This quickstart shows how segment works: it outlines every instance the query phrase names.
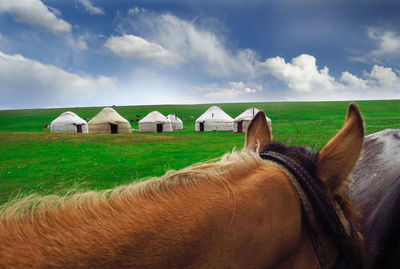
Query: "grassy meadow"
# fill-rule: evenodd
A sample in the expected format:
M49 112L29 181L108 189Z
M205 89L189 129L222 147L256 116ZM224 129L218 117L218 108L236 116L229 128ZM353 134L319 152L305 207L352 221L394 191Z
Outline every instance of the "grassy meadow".
M46 194L62 194L72 189L83 190L97 190L110 188L144 178L163 175L169 169L179 169L194 163L218 157L227 152L242 148L245 135L229 132L198 133L194 131L194 122L210 105L160 105L156 106L128 106L115 108L125 119L134 120L144 117L150 111L157 110L164 114L175 113L183 120L185 129L170 133L156 134L158 133L147 134L140 133L107 135L99 134L53 134L43 127L64 112L68 110L77 113L80 117L90 119L100 111L101 107L20 110L0 111L0 205L17 195L22 196L33 193ZM317 151L342 127L349 102L287 102L285 103L253 103L217 104L226 112L234 118L248 108L254 106L265 111L272 121L274 139L289 145L306 145ZM363 101L357 102L364 117L367 134L390 128L400 128L400 100L390 100L386 101ZM138 129L137 122L132 122L132 128Z

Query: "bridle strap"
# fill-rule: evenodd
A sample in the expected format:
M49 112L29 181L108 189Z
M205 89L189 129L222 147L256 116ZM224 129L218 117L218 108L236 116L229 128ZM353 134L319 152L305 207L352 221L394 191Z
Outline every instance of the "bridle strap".
M337 260L339 249L336 243L332 241L325 231L318 222L315 216L315 213L310 201L297 181L292 173L289 171L282 165L276 162L269 160L264 160L264 162L274 166L278 168L284 172L289 179L293 185L299 197L301 205L302 222L312 244L315 254L319 261L319 269L333 269Z
M330 238L335 240L339 246L339 256L334 268L356 268L355 259L358 249L343 243L344 242L357 242L359 239L354 225L349 221L349 232L347 232L334 207L324 191L321 183L317 178L312 176L297 163L285 155L270 151L267 151L259 154L261 158L275 162L285 167L294 177L296 181L311 203L316 218ZM355 247L358 244L354 244Z

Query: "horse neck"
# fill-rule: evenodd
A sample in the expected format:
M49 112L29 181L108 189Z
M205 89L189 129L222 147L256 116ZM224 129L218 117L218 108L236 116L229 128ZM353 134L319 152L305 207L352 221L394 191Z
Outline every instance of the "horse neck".
M268 165L263 165L253 173L245 177L230 180L228 185L219 180L185 186L184 188L150 197L141 197L123 196L81 207L65 207L40 213L33 219L27 217L9 225L5 224L0 235L0 260L7 255L9 264L32 264L43 267L49 263L59 266L70 266L77 265L89 267L97 266L182 267L215 265L222 267L229 265L245 268L268 267L275 267L287 260L296 260L304 256L298 249L310 248L301 244L304 238L302 230L300 204L296 192L282 171ZM21 253L31 253L28 257Z

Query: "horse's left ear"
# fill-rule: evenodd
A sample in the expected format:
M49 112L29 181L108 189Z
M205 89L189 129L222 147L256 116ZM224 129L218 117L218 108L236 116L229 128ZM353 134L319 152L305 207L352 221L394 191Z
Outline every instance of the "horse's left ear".
M259 111L254 117L248 127L247 130L245 146L246 149L251 150L257 152L257 150L263 149L266 145L272 142L272 136L270 128L267 122L265 113L263 111Z
M327 144L318 154L317 167L317 172L320 179L330 191L334 191L343 184L355 168L361 153L362 149L364 134L364 129L363 120L358 108L354 103L351 103L348 108L347 116L343 127Z

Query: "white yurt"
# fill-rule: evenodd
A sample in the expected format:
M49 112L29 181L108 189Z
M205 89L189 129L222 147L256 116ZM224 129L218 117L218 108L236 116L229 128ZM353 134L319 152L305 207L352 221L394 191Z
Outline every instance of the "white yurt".
M170 120L165 116L161 113L157 111L152 111L142 119L139 122L139 132L172 132L173 130L172 124Z
M110 134L119 133L131 133L132 131L130 123L112 108L108 107L102 109L99 113L88 122L90 131L90 133L112 133Z
M237 117L234 120L234 132L238 132L239 133L243 132L247 132L248 125L249 125L251 121L254 117L259 111L259 109L252 107L253 108L249 108L242 113ZM272 124L271 120L266 116L266 119L271 129L272 129L271 123Z
M195 130L201 132L206 131L232 131L233 129L233 118L226 114L222 109L217 106L212 106L196 120L195 125Z
M173 130L179 130L183 129L183 124L182 120L177 117L176 114L170 114L166 117L171 121Z
M68 111L61 114L61 115L51 122L50 126L50 130L51 132L60 133L87 133L89 132L88 127L88 123L76 114L70 111Z

